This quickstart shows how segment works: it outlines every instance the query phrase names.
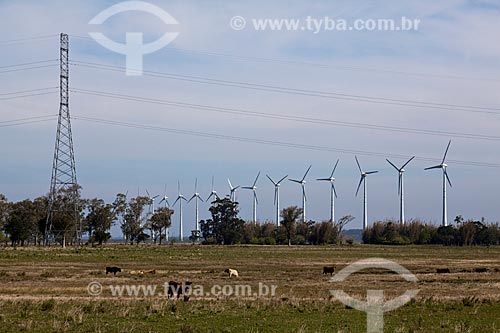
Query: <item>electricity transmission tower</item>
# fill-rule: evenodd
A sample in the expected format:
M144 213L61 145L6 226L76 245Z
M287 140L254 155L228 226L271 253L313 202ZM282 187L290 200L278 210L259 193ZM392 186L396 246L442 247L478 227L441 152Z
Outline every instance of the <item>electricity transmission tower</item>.
M48 245L50 235L54 233L62 233L65 237L67 230L54 230L54 224L55 216L74 221L74 225L75 231L74 235L76 244L80 244L81 232L81 226L78 214L78 202L79 192L76 177L76 171L71 127L69 107L69 38L67 34L61 33L60 38L60 105L54 154L51 182L49 197L49 206L45 230L45 244ZM63 247L65 244L65 238L63 238ZM64 196L63 200L60 199Z

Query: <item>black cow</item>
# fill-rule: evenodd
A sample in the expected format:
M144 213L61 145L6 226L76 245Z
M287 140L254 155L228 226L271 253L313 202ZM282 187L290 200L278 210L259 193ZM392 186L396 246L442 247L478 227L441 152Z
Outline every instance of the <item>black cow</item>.
M323 269L323 274L328 274L333 275L335 271L335 267L333 266L324 266Z
M106 267L106 276L109 273L113 273L115 276L117 272L121 272L121 268L114 266L110 266L112 267Z
M168 298L173 297L176 293L178 298L182 295L187 293L191 287L192 283L192 282L188 281L184 282L169 281L168 286Z

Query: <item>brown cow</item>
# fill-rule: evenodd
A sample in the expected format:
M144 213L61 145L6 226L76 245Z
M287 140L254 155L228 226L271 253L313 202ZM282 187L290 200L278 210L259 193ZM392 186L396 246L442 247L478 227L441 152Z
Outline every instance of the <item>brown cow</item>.
M323 274L328 274L333 275L335 271L335 266L324 266L323 269Z
M448 268L437 268L436 271L439 275L440 274L450 273L450 269Z

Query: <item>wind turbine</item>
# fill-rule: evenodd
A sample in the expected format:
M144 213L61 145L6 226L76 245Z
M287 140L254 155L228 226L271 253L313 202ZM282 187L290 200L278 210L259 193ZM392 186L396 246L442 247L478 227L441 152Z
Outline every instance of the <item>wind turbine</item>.
M339 158L334 167L330 176L331 177L325 178L320 178L316 180L321 181L329 181L331 185L331 214L330 221L332 224L335 220L335 199L337 196L336 190L334 185L335 179L333 176L339 162Z
M216 197L214 198L219 199L219 197L217 193L214 188L214 178L212 175L212 190L210 194L206 200L207 202L211 199L209 198Z
M236 195L236 191L240 186L233 187L231 183L229 178L228 177L228 182L230 189L230 200L234 202L236 198L235 195Z
M165 208L166 208L170 207L170 203L168 201L167 190L167 186L165 183L164 195L162 199L159 203L159 205L163 202L165 202ZM168 242L168 228L165 228L165 241Z
M434 166L426 168L425 169L425 170L436 169L442 169L443 175L443 202L442 221L442 225L444 226L448 226L447 215L447 208L446 183L447 181L451 188L453 186L452 185L448 175L447 170L448 165L445 162L446 157L451 143L451 140L450 140L447 147L442 160L441 164Z
M181 194L180 189L180 182L178 182L178 195L173 205L175 206L176 203L179 202L179 240L182 241L183 241L183 229L182 210L182 200L187 201L185 197Z
M257 188L256 185L257 182L261 172L259 171L252 186L245 187L241 187L244 189L248 189L253 191L253 222L255 226L257 223L257 207L258 201L256 191Z
M274 204L276 207L276 226L279 227L280 225L280 198L279 193L280 183L289 176L287 175L282 178L277 182L274 182L269 175L266 175L268 179L272 182L275 188L274 200Z
M363 213L363 230L367 229L368 224L367 207L367 182L366 177L371 174L378 173L378 171L375 171L363 172L359 162L357 158L357 156L355 156L356 162L361 175L361 178L357 188L356 195L357 196L361 185L363 182L363 208L364 206Z
M404 199L404 174L405 170L403 169L416 157L414 156L411 158L404 164L399 168L388 159L386 159L389 164L397 171L399 175L398 188L398 194L400 198L400 224L403 225L405 224L405 217L404 210L405 212Z
M194 199L195 199L195 215L196 223L195 222L196 229L194 230L199 231L199 217L198 200L200 200L203 202L204 202L197 191L197 179L196 177L195 184L195 192L192 197L188 200L188 203Z
M290 181L295 182L301 185L302 189L302 210L303 208L302 221L305 222L306 222L306 203L307 199L306 197L305 186L306 182L305 179L308 173L312 166L313 165L310 165L301 180L289 179Z

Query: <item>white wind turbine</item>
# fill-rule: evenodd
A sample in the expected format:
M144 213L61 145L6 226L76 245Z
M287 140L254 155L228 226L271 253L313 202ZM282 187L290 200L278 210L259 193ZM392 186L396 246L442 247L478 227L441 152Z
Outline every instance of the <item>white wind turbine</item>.
M447 170L448 165L445 162L446 157L450 146L451 144L451 140L450 140L444 154L441 164L434 166L426 168L425 169L425 170L436 169L442 169L443 175L443 191L442 224L444 226L448 226L447 213L447 199L446 190L447 186L446 183L447 181L451 188L453 186L452 185L448 175Z
M208 203L210 199L210 198L214 197L215 199L219 199L219 197L217 193L214 188L214 178L212 175L212 189L210 194L206 200Z
M257 223L257 207L258 201L256 191L257 188L256 185L257 182L261 172L259 171L252 186L242 187L242 189L246 189L254 191L253 192L253 222L255 226Z
M276 207L276 226L279 227L280 225L280 199L279 190L281 182L286 179L289 176L287 175L282 178L277 182L274 182L269 175L266 175L268 179L272 182L275 188L274 200L274 204Z
M307 199L306 195L305 186L306 182L305 179L308 173L312 166L311 164L302 178L301 180L290 179L288 180L299 184L300 184L302 188L302 210L303 208L302 221L305 222L306 222L306 203Z
M331 206L330 215L331 213L330 222L334 223L335 219L335 199L337 196L336 190L334 185L335 179L333 176L339 162L339 158L335 165L329 178L320 178L316 180L321 181L329 181L331 185L331 199L330 204L331 202Z
M170 207L170 203L168 201L167 190L167 186L165 183L164 196L163 195L162 200L160 200L159 205L163 202L165 202L165 208L166 208ZM165 228L165 241L168 242L168 228Z
M367 205L367 182L366 177L371 174L378 173L378 171L375 171L363 172L359 162L357 158L357 156L355 156L356 162L361 175L361 178L357 188L356 195L357 196L361 185L363 182L363 230L367 229L368 223L368 215L367 217L368 212Z
M399 175L398 188L398 193L400 201L400 224L403 225L405 224L405 216L404 195L404 174L405 170L404 168L416 157L414 156L411 158L404 164L399 168L388 159L386 159L389 164L393 167L395 168Z
M240 186L233 187L231 183L229 178L228 177L228 182L230 189L230 196L229 194L230 200L234 202L236 199L236 191Z
M189 199L188 203L194 199L195 199L195 215L196 223L195 222L196 229L195 229L198 233L199 231L199 213L198 200L200 200L203 202L204 202L197 191L197 179L196 177L195 184L195 192L191 198Z
M175 206L176 203L179 202L179 240L182 241L183 241L183 229L182 210L182 200L187 201L185 197L181 194L180 189L180 182L178 182L178 195L173 205Z

